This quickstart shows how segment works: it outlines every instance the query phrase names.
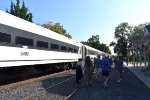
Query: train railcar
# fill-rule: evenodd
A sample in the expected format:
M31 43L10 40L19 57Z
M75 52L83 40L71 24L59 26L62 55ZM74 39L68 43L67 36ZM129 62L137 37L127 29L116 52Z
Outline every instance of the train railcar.
M46 29L40 26L33 23L31 23L22 19L9 14L2 11L0 11L0 68L4 68L16 66L32 65L45 64L64 64L76 63L79 58L83 58L84 60L87 55L91 57L92 58L96 57L97 55L101 55L104 53L100 51L91 47L84 45L57 33L54 32L48 29Z
M14 66L29 65L40 64L55 63L74 62L76 62L80 56L79 52L80 48L79 43L73 40L49 30L37 25L24 20L9 14L2 11L0 11L0 59L0 67L7 67Z
M86 55L90 56L90 58L96 58L98 54L99 55L102 55L104 53L98 50L93 48L86 45L85 44L86 51Z

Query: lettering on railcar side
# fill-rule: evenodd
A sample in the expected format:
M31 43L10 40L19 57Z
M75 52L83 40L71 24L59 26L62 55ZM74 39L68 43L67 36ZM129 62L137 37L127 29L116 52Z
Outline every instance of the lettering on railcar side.
M29 56L29 52L25 52L21 51L21 56Z

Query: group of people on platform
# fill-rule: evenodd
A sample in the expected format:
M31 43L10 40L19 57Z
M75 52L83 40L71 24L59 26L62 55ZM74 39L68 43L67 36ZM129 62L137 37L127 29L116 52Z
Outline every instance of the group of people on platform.
M113 59L109 58L110 57L103 56L102 60L99 54L97 57L97 58L92 61L90 57L91 56L87 56L85 59L85 61L82 60L84 59L79 59L76 66L76 83L79 84L81 79L83 79L84 76L86 86L88 86L92 84L92 79L94 70L95 68L95 76L96 80L98 80L101 74L103 76L104 82L104 86L108 86L108 84L110 73L112 67L111 67L113 64L114 63L115 68L117 71L118 78L117 82L121 82L122 78L122 73L124 70L123 62L122 57L118 57Z

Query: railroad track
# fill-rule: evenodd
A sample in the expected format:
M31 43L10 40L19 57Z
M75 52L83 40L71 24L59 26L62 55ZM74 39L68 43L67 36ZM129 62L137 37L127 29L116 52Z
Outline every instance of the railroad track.
M4 90L5 89L14 87L23 85L28 83L35 82L36 81L45 79L50 77L54 77L58 75L64 74L66 71L62 71L64 72L60 72L52 74L39 77L29 79L17 82L4 85L2 85L0 86L0 90Z
M39 99L43 99L43 98L47 92L46 93L44 88L43 90L39 91L28 96L20 100L30 100ZM62 98L62 100L68 100L80 89L86 84L82 84L80 87L74 88L71 92L67 93L70 94L65 97L58 97L54 98L52 96L50 97L46 95L47 99L48 100L53 99L57 100L57 99L61 100L61 99ZM50 91L50 89L54 88L60 85L67 84L67 82L74 80L75 80L75 76L74 76L70 78L56 84L52 86L46 88L47 91ZM38 94L38 98L37 96Z
M71 90L64 89L64 90L62 88L62 91L68 91L69 92L65 94L67 95L63 97L62 95L60 96L61 95L57 96L54 96L57 98L52 98L54 97L50 95L50 92L49 95L44 95L48 92L45 92L45 89L42 90L32 94L20 100L28 100L41 99L39 100L43 99L42 100L46 98L44 97L47 97L46 100L50 100L53 99L58 100L56 99L61 100L69 100L78 90L82 88L85 84L83 84L80 86L75 88L71 88L73 87L71 83L75 81L72 80L75 80L75 76L72 77L61 82L57 83L52 86L47 87L46 90L49 91L53 91L55 88L57 91L57 87L61 87L65 84L70 85L70 88L67 88Z
M44 91L46 90L44 89L49 90L59 85L64 84L69 81L76 78L75 77L75 76L72 77L61 82L55 84L51 86L41 90L26 97L20 100L31 100L33 96L34 97L38 95L42 96L43 95L47 92Z
M65 72L61 72L50 75L48 75L41 77L32 79L25 81L15 83L3 86L0 87L0 100L35 100L41 100L39 99L46 100L53 99L58 100L56 99L63 100L67 99L66 100L74 94L81 86L77 86L75 82L75 71L63 71Z

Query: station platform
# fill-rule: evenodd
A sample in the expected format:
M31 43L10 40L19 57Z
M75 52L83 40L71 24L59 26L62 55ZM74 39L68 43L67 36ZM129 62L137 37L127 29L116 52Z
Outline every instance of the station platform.
M73 95L68 99L71 100L150 100L150 88L141 80L137 74L141 73L137 70L135 66L134 69L132 65L128 65L130 66L126 67L124 72L123 73L123 80L121 82L117 82L117 74L115 69L112 69L110 75L110 79L107 87L104 87L103 82L103 80L102 75L99 79L99 81L95 80L95 78L93 78L92 83L91 85L87 87L83 87L80 89ZM144 76L141 77L144 78ZM139 74L141 75L143 74Z
M143 70L144 66L139 67L141 66L135 66L131 64L128 64L130 65L126 67L131 71L132 71L133 74L140 80L149 88L150 88L150 77L149 76L145 76L143 71L142 73L141 70L142 68Z

